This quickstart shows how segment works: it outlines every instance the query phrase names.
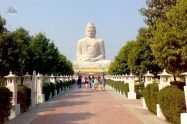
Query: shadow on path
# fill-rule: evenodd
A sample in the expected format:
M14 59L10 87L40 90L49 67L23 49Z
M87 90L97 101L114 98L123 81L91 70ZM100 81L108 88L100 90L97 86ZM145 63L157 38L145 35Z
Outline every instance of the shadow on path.
M39 117L41 118L33 120L30 124L40 124L43 122L41 121L45 119L45 124L73 124L73 122L76 122L86 120L90 120L88 119L95 116L95 115L88 112L84 112L80 113L67 113L57 114L53 114L43 115Z

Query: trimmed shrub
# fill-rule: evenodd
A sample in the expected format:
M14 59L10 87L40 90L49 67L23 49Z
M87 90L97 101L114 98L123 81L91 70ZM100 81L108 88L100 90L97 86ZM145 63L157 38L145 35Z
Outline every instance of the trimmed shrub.
M159 84L154 83L152 84L150 84L145 87L143 91L143 96L145 100L145 102L147 106L149 111L155 114L156 114L156 104L158 103L157 100L157 95L159 90L158 85Z
M179 81L171 81L170 84L173 85L177 86L178 88L184 91L185 82Z
M10 117L10 113L12 105L11 101L12 99L12 95L13 95L12 93L8 88L4 87L0 87L0 124L3 124L6 120L7 122L9 115Z
M144 83L142 83L135 85L136 98L139 99L143 96Z
M58 81L55 82L57 93L58 94L59 94L61 86L60 87L60 82Z
M5 78L0 77L0 87L5 87L5 81L6 83Z
M60 79L60 86L61 90L64 90L63 85L63 83Z
M126 83L125 85L123 81L116 81L110 80L106 80L106 84L110 86L116 90L117 92L121 92L121 93L126 95L126 97L129 90L129 85Z
M52 97L54 97L55 93L55 84L51 82L49 83L50 87L50 92L52 93Z
M17 97L17 101L19 105L20 103L20 109L21 113L28 111L29 107L31 103L31 89L30 89L23 85L18 85Z
M176 124L180 124L180 113L185 112L186 109L185 100L184 92L176 87L177 86L170 86L163 88L158 94L158 102L162 111L164 115L168 121L173 123Z
M45 94L45 101L48 101L50 96L50 90L51 92L50 88L50 84L49 83L45 83L44 82L43 87L42 91L43 89L43 94Z

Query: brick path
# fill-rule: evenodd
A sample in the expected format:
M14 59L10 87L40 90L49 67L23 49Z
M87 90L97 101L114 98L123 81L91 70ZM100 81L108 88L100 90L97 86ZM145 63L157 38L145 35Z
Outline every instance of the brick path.
M83 88L81 89L77 89L70 94L66 96L66 97L59 100L59 102L55 103L53 107L48 108L43 112L39 113L39 116L32 121L31 124L121 124L125 123L132 124L141 124L142 122L136 117L126 108L123 106L122 101L115 99L109 92L105 91L94 91L90 89Z
M130 100L119 94L107 87L107 91L94 91L91 89L82 88L80 89L75 88L75 89L68 91L62 94L43 104L39 105L35 108L18 116L14 119L7 122L4 124L151 124L168 124L166 121L159 119L155 115L141 108L141 100Z

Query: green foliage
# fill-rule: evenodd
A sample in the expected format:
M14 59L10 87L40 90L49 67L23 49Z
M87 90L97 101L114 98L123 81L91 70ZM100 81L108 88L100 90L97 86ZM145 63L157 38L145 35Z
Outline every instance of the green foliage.
M169 86L167 87L162 89L158 94L158 102L162 111L164 115L168 121L173 123L176 124L180 124L180 113L185 112L186 108L184 92L178 89L177 87L173 86Z
M74 73L71 61L70 61L62 54L60 54L57 48L54 44L54 43L50 41L51 40L47 38L44 33L39 33L33 36L29 35L29 32L27 31L23 28L22 27L17 29L17 30L12 32L8 31L4 27L6 23L5 19L0 16L0 69L0 76L3 76L8 74L10 70L14 73L15 73L22 76L27 72L32 73L33 70L45 74L45 73L50 74L57 74L70 75Z
M6 21L0 14L0 34L4 32L5 30L6 32L5 24L6 26Z
M110 74L122 74L129 73L129 68L127 63L128 59L128 55L131 50L132 49L134 45L134 41L130 41L126 43L127 44L123 46L120 50L118 54L115 58L114 60L110 65L108 71Z
M142 83L135 85L136 98L139 99L143 96L144 83Z
M156 62L151 49L150 46L151 41L149 35L151 34L150 30L145 28L141 28L139 31L139 34L136 40L134 41L128 41L126 45L122 47L117 56L112 63L109 68L109 73L112 74L122 74L129 73L129 71L135 73L133 74L139 75L139 79L140 78L148 71L149 71L152 73L156 73L160 71L161 70L157 63Z
M17 97L17 101L19 105L20 104L21 113L25 112L29 110L29 107L31 103L31 89L30 89L23 85L18 85Z
M4 87L0 87L0 124L3 124L6 120L7 122L9 115L10 117L10 113L12 105L11 101L12 99L12 93L8 88Z
M186 85L185 82L179 81L171 81L170 84L176 86L177 86L177 88L183 91L184 91L184 86Z
M61 86L59 85L61 85L59 81L57 81L55 82L57 93L57 95L60 91Z
M34 70L41 73L55 74L56 73L65 75L63 74L65 74L69 75L75 73L73 72L72 63L68 60L67 60L65 56L62 54L60 54L58 50L55 46L53 42L51 44L50 39L49 39L42 33L38 33L36 36L32 37L32 39L30 43L30 54L29 54L32 59L30 62L31 71Z
M29 43L31 39L31 35L30 37L28 30L27 32L24 28L19 28L15 31L11 33L13 33L13 41L17 43L18 44L17 49L19 53L18 60L17 71L16 73L19 75L24 75L29 69L28 70L29 66L29 63L31 58L30 57L28 54L29 50Z
M156 114L156 104L158 103L157 100L157 95L159 90L158 85L159 84L153 83L155 84L150 84L145 87L143 91L143 96L145 100L145 102L147 106L149 111L155 114Z
M57 71L59 74L66 75L70 75L74 74L72 62L71 64L71 60L70 62L63 54L60 54L58 58L58 62L56 63L57 67L56 73Z
M121 92L121 93L126 95L127 96L129 90L129 86L128 83L123 84L125 83L121 81L120 81L106 80L106 84L110 86L116 90L117 92Z
M127 61L130 71L137 75L139 75L141 77L148 71L156 73L160 71L160 69L157 64L154 57L150 47L150 42L151 42L149 37L150 33L150 31L149 30L145 28L141 28L139 31L139 35L134 43L133 49L132 47L131 50L128 55L128 63Z
M6 86L5 85L6 81L5 83L5 78L1 78L0 76L0 87Z
M166 21L167 19L166 12L170 10L172 7L172 6L176 5L177 0L146 0L146 3L148 7L146 8L144 8L140 9L141 14L146 17L145 22L146 24L151 26L155 26L155 24L158 19L162 21Z
M45 82L43 85L42 92L43 90L43 94L45 94L45 101L48 101L50 96L51 89L50 88L50 84Z
M6 75L8 74L10 70L15 73L16 72L18 72L18 68L17 67L19 64L19 49L18 44L17 42L13 40L13 33L7 32L0 35L0 69L1 67L0 72L0 74L1 76Z
M49 83L50 87L50 92L52 93L52 97L54 97L55 93L55 88L56 90L55 85L55 84L51 82Z
M156 24L157 29L153 31L153 41L151 45L152 50L155 57L159 65L175 75L180 72L187 68L187 20L187 13L186 15L187 7L187 1L185 0L179 0L177 4L170 11L166 13L167 20L163 22L160 20L157 21Z

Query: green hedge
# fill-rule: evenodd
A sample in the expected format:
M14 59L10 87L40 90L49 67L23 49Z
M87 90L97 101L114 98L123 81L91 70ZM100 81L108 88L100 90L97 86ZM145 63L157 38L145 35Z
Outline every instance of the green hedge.
M57 81L55 82L57 93L58 94L59 94L61 86L59 85L61 85L60 82L61 81Z
M158 102L162 111L164 115L168 121L173 123L176 124L180 124L180 113L185 112L186 108L185 103L185 99L184 92L176 87L177 86L169 86L167 87L162 89L158 94Z
M42 91L43 89L43 94L45 94L45 101L48 101L50 96L50 93L52 93L52 98L55 94L55 91L56 89L58 94L60 92L60 88L63 89L70 87L68 88L70 88L73 83L74 85L75 81L76 80L71 80L73 81L62 81L64 82L60 81L57 81L55 84L51 82L50 83L44 82L43 87Z
M145 100L145 102L148 108L148 110L155 114L156 114L156 104L158 103L157 100L157 95L159 90L158 85L159 84L154 83L152 84L150 84L145 87L143 91L143 96Z
M28 111L29 107L31 103L31 89L30 89L23 85L18 85L17 97L17 101L19 105L20 103L20 109L21 113Z
M139 99L143 96L144 83L142 83L135 85L136 98Z
M46 83L43 84L43 90L42 88L43 92L43 93L45 96L45 101L48 101L49 99L51 90L50 87L49 83L44 82Z
M177 86L179 90L180 89L184 91L185 82L179 81L171 81L170 84L173 85Z
M12 99L12 93L8 88L4 87L0 87L0 124L3 124L6 120L7 122L9 115L10 117L10 112L12 105L11 101Z
M50 82L49 84L50 88L50 92L52 93L52 97L54 97L55 93L55 91L56 87L54 83Z
M121 93L126 95L127 96L129 89L128 83L124 84L124 82L122 81L116 81L110 80L106 80L106 84L110 86L116 90L117 92L121 92Z
M106 83L108 85L115 89L117 92L121 92L121 93L126 95L126 97L129 91L129 84L127 83L122 82L124 81L119 81L107 80ZM142 92L144 88L144 84L142 82L141 84L135 85L136 98L138 99L142 97L142 95L143 97Z

